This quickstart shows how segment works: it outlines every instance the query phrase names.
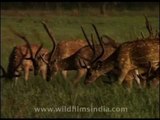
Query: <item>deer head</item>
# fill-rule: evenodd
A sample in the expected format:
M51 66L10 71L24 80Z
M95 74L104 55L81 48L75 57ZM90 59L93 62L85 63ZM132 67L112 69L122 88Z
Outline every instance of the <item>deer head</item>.
M159 76L160 76L160 66L155 70L152 69L152 67L151 62L148 62L148 68L146 73L138 75L138 76L140 79L141 80L147 82L147 86L150 86L150 82L155 78ZM159 64L160 64L160 63L159 62Z
M27 58L27 57L23 59L27 60L31 60L33 64L34 68L34 75L37 75L38 73L39 68L40 66L38 64L38 60L39 62L38 57L38 56L40 52L43 47L43 44L40 45L35 54L34 56L33 53L30 42L28 40L25 36L26 35L23 35L17 32L11 28L10 28L13 33L17 36L23 40L24 40L24 41L26 44L28 48L30 53L30 57Z
M2 72L2 75L0 75L0 78L7 78L12 79L14 77L20 77L21 75L18 71L19 66L20 66L27 55L28 53L28 48L25 53L24 55L22 52L23 51L20 51L21 55L21 57L19 61L19 63L17 63L17 65L13 68L9 68L11 69L11 73L7 73L3 67L4 66L0 65L0 68Z
M104 36L100 37L100 36L97 29L95 25L92 25L96 34L100 47L101 45L101 50L100 54L97 54L95 50L93 42L93 38L91 36L92 46L91 43L88 41L90 41L87 36L83 28L84 27L80 27L82 28L83 35L84 33L85 38L93 53L93 56L92 61L91 61L89 66L86 65L84 60L82 64L82 61L79 61L81 66L81 67L86 68L87 68L87 72L85 81L83 82L86 84L88 84L96 80L96 78L98 78L101 74L99 73L101 72L97 70L101 67L102 67L102 61L99 59L103 56L104 52L104 44L103 40L102 40ZM108 43L109 44L114 44L115 47L115 42L113 42L113 38L112 40L109 36L105 35L106 39L107 37Z

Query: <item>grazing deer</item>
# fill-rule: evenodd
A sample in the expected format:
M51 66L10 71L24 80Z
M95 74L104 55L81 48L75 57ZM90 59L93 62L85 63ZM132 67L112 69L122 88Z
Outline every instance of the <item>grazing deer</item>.
M55 61L54 63L56 67L57 69L58 67L58 66L57 62L72 56L73 55L83 47L87 45L87 42L83 40L79 39L78 40L74 40L62 41L61 42L57 44L54 56ZM66 69L62 69L61 71L64 78L65 79L67 79L67 71ZM57 71L59 71L58 69ZM79 71L78 72L79 74Z
M84 35L86 40L87 40L88 43L91 50L89 54L93 56L88 58L90 58L90 60L89 61L85 61L84 59L79 60L80 64L82 61L83 65L81 63L80 65L81 68L85 68L90 69L90 65L91 67L94 63L95 62L99 59L98 65L99 64L101 64L100 60L101 61L102 61L106 59L117 49L120 44L114 42L116 41L114 40L108 36L106 35L105 35L101 37L100 37L98 32L97 29L94 24L92 25L96 33L98 40L100 44L100 45L95 46L92 41L92 45L88 42L90 41L87 36L82 27L82 30ZM138 84L140 85L140 80L137 76L136 74L138 74L137 71L130 71L132 72L128 73L128 79L127 77L128 81L130 79L136 78ZM113 76L113 74L117 76L117 70L113 70L110 72ZM108 42L107 44L102 41L103 37L107 38ZM83 50L83 53L80 53L83 55L84 54L86 50ZM96 68L100 67L100 65L98 66L92 66L94 67L98 67ZM96 58L95 54L99 55ZM98 49L95 47L99 47ZM90 40L93 41L93 39ZM95 52L98 51L97 53ZM88 62L90 63L85 63ZM89 56L88 54L87 56Z
M8 66L8 71L6 72L4 68L0 65L1 70L2 74L1 72L2 75L0 77L3 78L7 78L12 79L12 78L21 76L22 75L18 72L17 68L18 70L18 68L22 63L24 59L28 53L27 49L25 54L22 53L22 51L20 51L20 56L21 56L17 62L15 63L14 60L12 60L14 55L13 53L15 53L16 49L16 47L14 47L11 54L10 55L10 60L9 58L10 62L9 60L10 67L12 65L12 67L9 68ZM10 64L11 63L12 62L14 63L14 64Z
M44 28L51 39L52 41L53 47L51 51L47 54L45 56L41 56L41 57L46 64L47 66L47 76L51 76L46 78L48 82L52 77L53 79L53 74L51 69L53 68L53 63L54 65L56 61L59 61L66 58L71 56L75 53L81 48L87 45L87 42L81 39L75 40L71 40L61 41L60 43L56 44L55 39L53 34L48 27L46 23L42 22L41 22ZM67 77L67 71L64 69L61 71L64 78L65 80Z
M78 70L78 73L76 79L74 81L75 85L85 73L85 71L83 67L80 67L84 65L83 61L86 61L89 67L90 63L90 62L94 62L94 60L92 58L97 54L93 54L92 50L93 51L97 51L95 52L100 53L102 49L101 49L103 45L104 47L104 54L101 59L103 60L107 58L107 57L111 55L118 45L113 42L112 43L102 43L102 40L99 40L100 44L101 45L94 45L93 38L93 36L91 36L92 40L92 43L94 47L92 47L90 42L89 42L87 38L87 42L89 44L81 48L76 52L72 55L71 56L64 59L56 59L56 54L59 55L55 48L55 44L52 45L54 45L51 53L50 54L54 53L54 55L52 57L48 58L44 58L42 57L45 62L47 65L47 79L48 81L53 77L54 73L58 71L69 70ZM47 32L51 39L53 39L53 37L49 31L46 25L46 24L43 23L44 26ZM86 34L84 32L83 27L82 29L83 33L84 33L86 37ZM108 39L112 40L113 41L112 39L108 37ZM78 47L78 44L77 45Z
M56 45L56 42L47 25L45 24L47 23L41 22L50 38L51 38L53 46L52 50L49 52L45 54L40 54L40 58L35 56L36 57L32 57L33 55L29 58L27 59L32 61L34 68L34 72L36 76L39 70L39 67L38 62L41 61L43 64L45 62L46 67L47 65L50 66L50 65L46 63L48 63L52 64L51 57L53 61L53 59L54 59L58 60L66 58L70 56L75 53L79 49L87 44L87 42L84 42L86 41L80 39L76 40L63 41L57 44L59 45ZM24 40L28 46L29 49L31 54L34 54L31 50L31 46L29 42L26 37L25 37L22 35L11 29L13 33ZM63 74L64 79L66 79L67 72L66 71L62 71L62 76ZM38 51L38 52L41 51L42 48L42 44L41 46ZM42 57L43 58L43 62L42 61Z
M91 83L96 80L96 79L102 75L111 71L115 69L119 71L118 80L120 84L129 76L129 73L138 69L138 71L142 71L139 73L146 71L147 68L146 65L149 62L147 61L151 62L152 68L154 70L156 70L158 66L159 60L159 38L155 37L155 38L148 37L148 38L140 40L130 41L132 42L126 42L120 45L112 55L106 59L107 60L102 61L98 58L99 59L95 58L97 60L93 63L92 63L90 68L88 70L87 68L87 73L85 83L87 84ZM132 84L132 80L129 81L130 87Z
M152 69L151 62L149 62L149 66L147 72L139 75L138 76L141 80L144 87L147 85L149 88L150 86L157 87L159 85L160 79L160 64L159 62L159 67L155 70Z
M21 71L24 71L25 80L28 80L29 76L29 72L34 70L33 64L31 60L30 59L31 55L28 51L28 46L26 45L21 45L14 47L9 57L9 63L7 69L7 73L3 72L3 73L7 74L5 76L11 79L15 77L15 78L17 82L18 77L21 75ZM39 64L36 66L39 66L39 71L41 74L44 80L45 78L46 80L46 64L41 60L39 59L41 59L40 55L46 54L48 53L48 49L42 48L41 47L41 46L34 44L33 43L30 47L30 48L32 52L32 58L36 58L38 62L37 64ZM17 76L17 77L14 76L18 75ZM3 70L4 72L4 69Z

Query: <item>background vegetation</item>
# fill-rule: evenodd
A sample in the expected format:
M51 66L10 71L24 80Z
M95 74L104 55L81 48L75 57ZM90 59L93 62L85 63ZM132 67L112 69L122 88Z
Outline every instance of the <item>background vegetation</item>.
M65 117L70 118L85 118L83 117L91 118L95 117L108 118L159 118L159 88L141 89L143 90L138 89L136 83L130 95L125 88L117 84L109 85L102 82L106 77L101 78L91 85L87 86L83 85L83 79L77 87L71 85L75 75L75 71L70 71L68 80L64 81L60 74L57 75L54 81L47 82L39 76L35 77L31 72L30 80L25 83L23 76L19 78L17 86L13 86L13 80L9 80L1 79L1 117L6 118L57 118L61 118ZM143 14L147 15L152 25L154 32L159 26L159 8L158 3L121 3L117 2L111 3L91 3L93 4L85 3L50 3L44 2L40 3L32 2L25 3L21 2L13 3L1 3L2 12L1 10L1 63L6 69L8 62L8 57L14 46L23 44L23 41L15 36L9 29L11 27L17 31L25 34L31 43L44 43L44 47L51 49L51 42L48 37L39 21L44 19L55 34L57 41L67 40L80 38L85 39L81 31L80 26L83 25L88 35L93 31L91 23L95 24L100 34L107 34L120 43L127 41L131 41L141 37L140 33L143 32L146 37L148 33L145 26L145 20ZM54 112L40 112L38 113L34 111L34 107L43 107L64 106L64 105L68 106L75 105L86 107L92 105L96 107L102 106L111 107L128 107L128 113L102 112L89 113L85 112L70 113Z

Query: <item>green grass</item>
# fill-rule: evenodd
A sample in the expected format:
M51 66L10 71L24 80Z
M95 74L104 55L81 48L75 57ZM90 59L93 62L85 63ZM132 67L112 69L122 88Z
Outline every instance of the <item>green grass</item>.
M126 89L116 84L111 85L105 84L99 79L94 83L86 87L83 83L83 79L77 87L72 85L72 81L74 78L75 73L70 71L69 77L67 81L63 80L60 75L56 76L55 80L48 82L44 80L39 76L36 77L31 74L30 79L26 84L22 76L18 81L17 86L12 87L13 81L1 80L1 117L8 118L39 118L37 117L44 118L61 118L65 117L70 118L85 118L83 117L90 118L95 117L108 118L159 118L159 88L141 89L143 90L138 89L135 84L130 94ZM130 16L128 12L128 15L120 16L111 16L113 17L105 16L52 16L48 17L42 16L29 16L25 15L21 16L1 15L1 28L2 50L1 54L2 64L6 69L8 62L8 57L13 47L18 44L22 44L24 42L18 38L9 30L9 26L10 26L17 31L26 34L31 43L38 43L43 42L45 47L51 48L51 42L48 37L39 21L40 20L46 20L49 26L54 32L55 36L58 41L81 38L84 39L84 37L81 31L80 26L82 25L85 29L88 34L94 32L91 23L95 24L100 34L106 34L110 36L118 42L122 42L129 41L136 39L137 37L141 37L140 32L143 32L146 37L148 35L147 31L145 27L145 20L143 16L139 15ZM95 107L105 106L110 108L115 107L127 107L127 112L59 112L35 112L33 107L55 107L68 106L90 107L91 105ZM148 16L149 20L153 26L153 30L158 29L159 23L158 16Z

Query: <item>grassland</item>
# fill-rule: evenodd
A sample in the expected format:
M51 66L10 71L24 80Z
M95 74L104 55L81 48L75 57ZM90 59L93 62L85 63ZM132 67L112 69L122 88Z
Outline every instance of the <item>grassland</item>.
M87 86L83 85L83 79L77 87L72 86L72 81L76 72L72 71L69 73L69 77L67 81L63 80L60 74L56 76L56 80L48 82L44 80L39 76L36 77L31 74L30 79L26 84L22 76L18 81L17 86L12 87L13 81L1 79L1 117L6 118L65 118L94 118L98 117L103 118L159 118L159 88L141 89L143 90L137 89L136 83L134 86L131 93L128 93L125 88L116 84L110 85L102 83L102 79L108 79L106 78L102 78L97 80L94 84ZM16 45L24 43L12 33L9 28L11 27L20 32L26 34L31 43L44 43L44 47L51 48L51 43L41 24L38 22L41 20L45 20L54 32L57 41L81 38L84 39L84 37L81 31L80 27L82 24L89 35L93 30L90 23L94 23L97 27L100 34L106 34L110 36L118 42L122 43L122 42L134 40L138 37L141 37L140 32L143 32L146 37L148 35L147 31L145 27L145 20L143 14L147 14L144 12L142 15L127 14L123 15L109 16L91 16L87 15L77 16L58 15L60 16L49 14L41 14L37 15L30 12L30 14L23 13L23 15L9 14L5 14L4 10L1 19L1 63L6 69L8 62L8 57L12 49ZM95 107L105 106L110 108L117 107L126 107L128 112L35 112L34 107L52 107L71 106L90 107L91 105ZM159 16L149 14L148 17L152 25L154 30L158 29L159 23Z

